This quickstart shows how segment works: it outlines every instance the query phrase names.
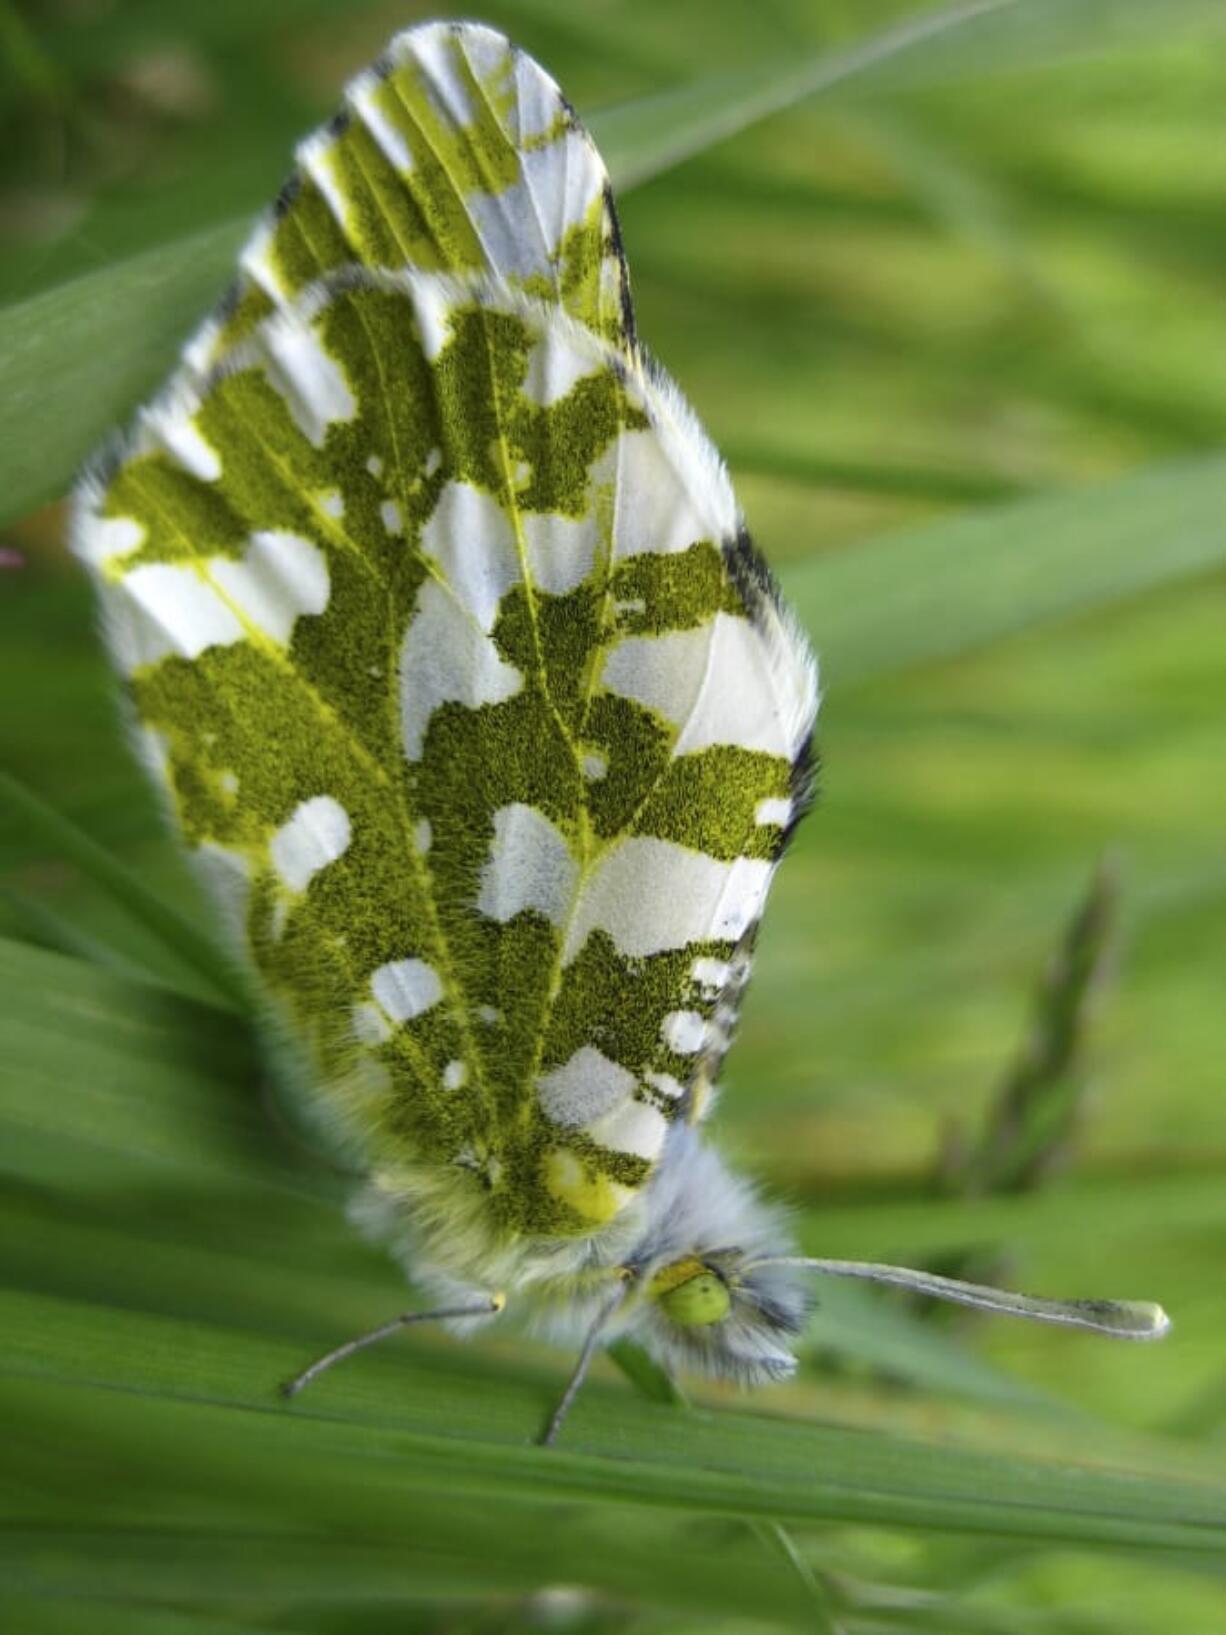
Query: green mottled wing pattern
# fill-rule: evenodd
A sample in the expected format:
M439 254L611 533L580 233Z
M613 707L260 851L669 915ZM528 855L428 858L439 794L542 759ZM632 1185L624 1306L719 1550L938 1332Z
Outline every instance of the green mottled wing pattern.
M398 35L377 62L349 84L340 114L299 144L294 173L240 255L238 279L218 315L203 327L187 349L186 361L201 377L262 318L292 302L321 277L348 266L458 273L491 272L522 292L553 303L615 344L631 344L634 335L629 286L611 188L599 153L550 76L502 35L479 25L434 23Z
M477 1203L495 1233L589 1233L615 1217L651 1175L677 1118L696 1118L726 1042L772 872L807 796L807 754L816 702L813 662L743 533L725 472L680 395L594 312L496 269L382 270L350 264L246 323L204 377L192 358L78 495L74 546L96 577L112 654L180 832L217 896L262 990L309 1061L318 1101L359 1145L385 1188L424 1170ZM487 30L431 31L474 61L469 34L493 57Z

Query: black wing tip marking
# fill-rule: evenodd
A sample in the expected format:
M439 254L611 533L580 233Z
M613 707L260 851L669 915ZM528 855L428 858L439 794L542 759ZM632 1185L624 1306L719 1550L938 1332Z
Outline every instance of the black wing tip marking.
M285 217L301 191L302 185L302 175L296 168L285 178L267 214L267 218L274 224Z
M621 226L611 181L606 174L603 188L604 204L608 222L609 244L619 268L619 297L621 309L621 324L623 345L632 353L637 353L639 349L628 262L625 253ZM577 128L585 135L600 159L599 151L576 115ZM570 110L570 105L563 99L564 105Z
M244 292L240 278L234 276L226 287L213 308L211 317L218 326L224 326L233 316L240 304Z
M745 523L741 519L734 537L723 543L723 554L727 568L737 590L751 607L761 599L767 599L781 615L786 606L776 578L769 564L754 543Z
M102 442L94 448L77 469L71 489L75 504L84 504L92 507L97 497L105 493L128 457L130 434L127 427L115 427L110 430Z
M742 519L734 537L724 542L723 553L729 576L751 614L766 601L786 626L796 629L794 616L784 597L774 572L754 543ZM780 838L775 858L781 857L791 842L797 828L817 800L821 758L811 731L792 760L789 788L791 811Z
M815 737L812 733L806 740L792 763L789 787L791 809L788 820L781 833L776 856L780 858L790 845L798 826L816 804L820 793L821 756Z

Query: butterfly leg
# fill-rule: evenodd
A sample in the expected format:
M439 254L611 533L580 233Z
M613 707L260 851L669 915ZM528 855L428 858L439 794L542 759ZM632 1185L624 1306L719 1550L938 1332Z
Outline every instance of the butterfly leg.
M553 1444L583 1384L608 1322L626 1298L629 1291L628 1283L623 1282L598 1314L586 1336L577 1362L563 1394L552 1414L540 1441L541 1446L549 1446Z
M329 1368L353 1354L390 1336L404 1327L430 1321L494 1315L502 1311L506 1303L505 1295L495 1294L481 1304L401 1314L384 1324L339 1346L317 1359L300 1374L281 1386L282 1395L292 1398Z

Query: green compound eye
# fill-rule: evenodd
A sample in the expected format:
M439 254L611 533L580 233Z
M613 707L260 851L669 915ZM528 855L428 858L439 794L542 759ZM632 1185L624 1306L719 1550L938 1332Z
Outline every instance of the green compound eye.
M731 1298L727 1285L715 1273L697 1260L679 1262L663 1269L653 1281L653 1290L667 1316L680 1327L691 1327L711 1325L724 1319L731 1309Z

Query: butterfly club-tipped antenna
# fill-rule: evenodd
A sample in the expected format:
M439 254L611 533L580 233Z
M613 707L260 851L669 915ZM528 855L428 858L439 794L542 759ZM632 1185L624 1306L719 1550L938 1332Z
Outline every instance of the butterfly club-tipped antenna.
M387 1338L406 1327L428 1322L493 1316L501 1312L506 1304L505 1294L494 1294L482 1303L417 1312L406 1312L375 1328L344 1343L319 1357L298 1375L281 1385L281 1394L287 1398L293 1398L330 1368L358 1352Z
M794 1267L818 1274L863 1280L900 1288L928 1297L999 1315L1011 1316L1062 1326L1079 1328L1112 1337L1138 1341L1159 1340L1170 1331L1171 1321L1164 1309L1154 1302L1093 1299L1060 1300L1017 1293L888 1264L807 1257L783 1256L761 1258L744 1264L742 1271L769 1266Z

